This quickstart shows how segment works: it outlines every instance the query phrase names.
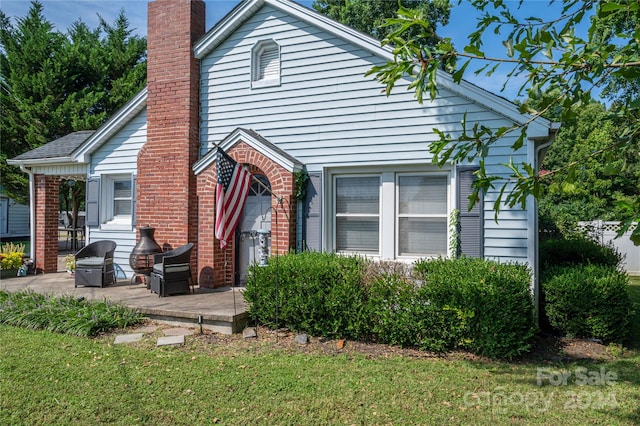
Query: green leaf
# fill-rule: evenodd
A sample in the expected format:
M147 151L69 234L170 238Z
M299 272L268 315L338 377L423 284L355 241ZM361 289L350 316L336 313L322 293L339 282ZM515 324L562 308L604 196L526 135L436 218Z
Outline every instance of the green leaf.
M461 81L465 71L467 67L471 61L471 58L464 63L460 69L453 73L452 76L454 82L459 83Z
M506 52L508 57L512 58L514 55L513 41L510 39L506 40L501 43L505 46L507 52Z
M469 45L465 46L464 50L466 53L480 57L485 57L485 54L475 45Z

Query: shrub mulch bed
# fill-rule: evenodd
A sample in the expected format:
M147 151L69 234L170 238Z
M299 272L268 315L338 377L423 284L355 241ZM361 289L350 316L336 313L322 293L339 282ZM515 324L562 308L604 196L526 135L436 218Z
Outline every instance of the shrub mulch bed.
M244 339L241 333L230 335L215 333L205 329L201 335L197 332L192 337L197 343L223 347L233 350L245 351L250 350L254 351L269 350L276 348L289 353L301 353L335 355L341 354L352 355L356 354L375 359L396 356L401 356L425 359L446 360L462 359L483 362L493 362L489 359L463 351L455 351L443 353L437 353L382 344L347 340L342 342L336 339L328 339L309 336L307 344L299 344L295 338L297 334L283 328L277 332L264 327L257 327L257 337ZM532 349L530 353L513 362L548 362L601 361L610 361L616 358L610 351L609 346L587 339L572 339L540 334L535 336ZM127 333L135 333L137 327L127 329ZM153 323L161 328L169 328L164 324ZM148 326L152 322L148 322L139 327Z

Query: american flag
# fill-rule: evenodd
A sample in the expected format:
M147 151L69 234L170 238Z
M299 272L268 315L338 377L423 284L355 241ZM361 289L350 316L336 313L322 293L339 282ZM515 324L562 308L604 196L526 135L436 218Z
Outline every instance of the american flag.
M239 222L244 204L250 187L251 178L251 174L246 168L239 165L222 150L218 148L217 155L217 171L216 206L215 237L219 239L221 249L225 249L229 242Z

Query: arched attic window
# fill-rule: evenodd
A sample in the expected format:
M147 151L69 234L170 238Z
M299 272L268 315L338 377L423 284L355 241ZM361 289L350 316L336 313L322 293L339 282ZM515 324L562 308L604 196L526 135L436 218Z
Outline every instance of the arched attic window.
M255 44L252 50L252 88L258 87L275 86L280 85L280 46L273 40L262 40Z

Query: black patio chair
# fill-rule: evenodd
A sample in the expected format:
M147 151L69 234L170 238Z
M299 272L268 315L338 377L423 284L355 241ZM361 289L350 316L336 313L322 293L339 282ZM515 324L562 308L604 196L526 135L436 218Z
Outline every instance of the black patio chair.
M195 244L189 243L170 251L154 255L154 262L150 286L151 291L157 293L159 297L163 297L175 294L180 294L189 293L193 284L190 263L191 252Z
M75 263L76 267L75 278L75 288L79 285L98 287L102 287L115 283L115 273L113 261L115 249L117 245L114 241L106 240L89 243L75 254Z

